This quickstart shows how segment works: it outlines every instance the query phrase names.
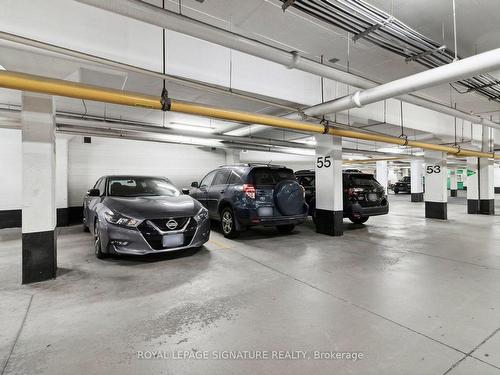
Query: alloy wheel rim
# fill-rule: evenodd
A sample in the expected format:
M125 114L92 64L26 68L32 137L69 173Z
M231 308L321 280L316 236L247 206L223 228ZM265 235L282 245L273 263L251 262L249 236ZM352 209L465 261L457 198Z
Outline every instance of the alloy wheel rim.
M224 233L228 233L231 232L232 226L232 219L231 214L227 211L225 212L224 212L222 220L222 225Z
M95 243L95 253L98 254L100 250L100 237L99 233L98 226L96 226Z

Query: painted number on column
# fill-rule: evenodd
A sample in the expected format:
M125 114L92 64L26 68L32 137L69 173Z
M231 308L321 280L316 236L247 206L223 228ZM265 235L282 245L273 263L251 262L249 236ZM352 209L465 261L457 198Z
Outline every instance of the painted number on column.
M319 157L317 158L317 162L316 164L318 168L329 168L331 165L331 157L329 156L325 156L323 157Z
M441 173L441 167L438 165L429 165L428 167L427 165L426 172L428 174L433 174L433 173L437 174Z

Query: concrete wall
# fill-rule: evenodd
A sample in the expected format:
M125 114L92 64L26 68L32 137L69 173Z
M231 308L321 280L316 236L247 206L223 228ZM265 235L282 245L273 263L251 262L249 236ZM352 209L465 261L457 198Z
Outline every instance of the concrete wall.
M0 128L0 174L1 178L0 189L0 210L17 210L22 208L22 152L21 131L17 130Z
M92 137L92 144L83 143L83 137L76 136L69 143L68 183L69 201L69 207L80 206L85 192L94 185L98 178L104 175L115 174L128 174L166 176L179 188L189 186L192 181L199 181L209 171L225 163L225 153L221 151L204 150L194 146L174 144L100 138Z

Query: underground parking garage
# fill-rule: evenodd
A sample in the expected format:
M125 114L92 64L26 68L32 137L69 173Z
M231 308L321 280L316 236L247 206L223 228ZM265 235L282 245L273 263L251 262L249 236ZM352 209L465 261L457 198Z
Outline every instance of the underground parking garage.
M500 258L496 195L500 190L500 102L500 51L496 2L439 1L241 0L48 0L40 2L6 0L0 8L0 374L281 374L500 374Z

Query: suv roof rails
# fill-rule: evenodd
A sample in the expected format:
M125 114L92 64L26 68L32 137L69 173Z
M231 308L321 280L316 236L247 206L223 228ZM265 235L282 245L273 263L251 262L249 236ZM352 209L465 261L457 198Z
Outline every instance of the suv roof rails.
M219 168L228 167L250 167L261 166L277 168L287 168L286 166L282 165L273 164L267 163L241 163L237 164L232 164L224 165L220 165Z

